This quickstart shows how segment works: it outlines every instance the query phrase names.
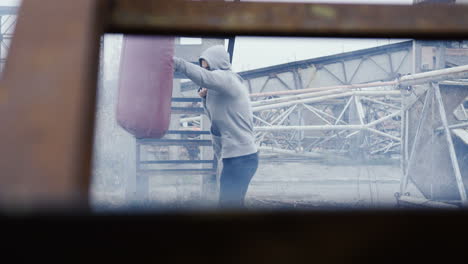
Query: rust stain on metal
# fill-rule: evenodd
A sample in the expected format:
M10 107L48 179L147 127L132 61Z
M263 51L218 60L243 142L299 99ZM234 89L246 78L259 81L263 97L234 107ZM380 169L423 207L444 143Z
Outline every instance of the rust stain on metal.
M316 5L318 6L311 6L310 8L310 12L315 16L322 17L326 19L332 19L336 18L337 13L336 15L335 9L331 8L333 7L326 6L322 6Z
M3 104L5 104L7 100L7 96L6 89L2 86L0 84L0 105Z

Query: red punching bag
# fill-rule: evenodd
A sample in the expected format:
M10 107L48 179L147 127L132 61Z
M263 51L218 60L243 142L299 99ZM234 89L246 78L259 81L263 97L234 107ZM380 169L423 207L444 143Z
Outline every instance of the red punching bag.
M128 36L126 34L123 39L120 68L119 83L119 90L117 108L117 121L120 126L138 138L162 138L168 129L170 121L171 103L173 80L173 71L174 37L168 37Z

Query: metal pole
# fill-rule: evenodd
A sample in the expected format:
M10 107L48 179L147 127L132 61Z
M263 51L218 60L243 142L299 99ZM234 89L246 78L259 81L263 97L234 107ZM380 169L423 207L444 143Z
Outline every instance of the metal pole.
M230 63L232 64L234 52L235 40L235 36L229 38L228 47L228 51L230 58Z
M468 122L462 122L464 123L456 124L448 126L449 129L453 129L462 128L468 127ZM443 126L441 127L439 127L435 129L436 132L441 131L445 129L445 127Z
M401 132L400 139L402 143L400 146L400 165L401 175L403 176L405 173L405 166L406 160L405 149L407 141L406 131L406 127L407 111L404 111L403 108L404 106L402 102L401 110L403 114L401 116L401 122L400 126Z
M379 87L386 86L394 86L398 84L398 82L396 81L389 81L385 82L378 82L359 84L332 86L325 87L311 88L297 90L283 91L272 92L262 93L254 93L249 96L254 97L263 97L272 96L287 95L307 93L323 91L329 91L334 90L345 89L350 90L348 89L363 88Z
M273 125L265 121L259 117L258 117L255 115L253 115L253 118L260 121L261 122L269 126Z
M461 66L437 70L409 75L404 76L400 78L399 83L400 85L404 85L406 86L425 83L432 82L436 82L444 80L462 78L468 76L468 65L463 65L465 66Z
M365 100L371 102L385 106L387 106L391 108L398 109L402 108L401 107L386 103L382 102L378 100L373 99L366 97L362 96L361 99L361 100Z
M253 107L254 112L283 107L295 104L306 103L312 103L321 102L330 99L340 98L349 96L358 95L401 95L400 91L371 91L355 92L349 91L351 92L347 92L339 94L333 95L323 96L305 99L291 101L275 104L266 105Z
M354 101L356 108L360 124L363 125L364 125L364 114L361 102L359 96L354 96Z
M141 171L140 165L141 157L141 146L137 139L136 141L136 176L135 197L137 200L137 202L141 202L144 203L148 201L149 197L149 188L150 190L149 181L149 176Z
M367 126L374 126L387 120L401 114L401 111L398 111L394 113L386 116L374 121L367 124Z
M465 108L463 103L462 102L461 107L465 117L466 118L468 119L468 114Z
M431 82L453 79L462 78L468 76L468 65L463 65L465 66L461 66L426 72L422 73L418 73L404 76L397 80L384 82L377 82L361 84L342 85L316 88L312 88L296 90L286 91L282 91L263 93L256 93L249 95L252 97L261 97L298 94L313 92L326 91L340 89L349 89L377 87L402 85L407 86Z
M434 208L451 210L460 208L458 206L446 203L428 200L423 198L418 198L410 196L406 196L404 195L399 198L399 202L401 202L410 205L414 207L415 206L423 208Z
M364 130L368 128L364 125L319 125L317 126L277 126L259 127L255 127L254 130L257 131L323 131L344 130Z
M382 148L375 150L369 153L371 154L372 154L372 155L384 150L385 150L384 153L388 151L390 148L395 147L400 145L401 147L401 144L399 143L394 144L394 143L392 140L388 145Z
M462 203L465 206L467 206L467 197L465 189L458 162L449 127L448 128L448 123L445 110L442 99L439 86L438 84L432 84L435 90L435 95L438 103L440 116L444 127L447 141L449 149L452 166L454 170L456 180Z
M273 120L271 121L271 125L274 125L275 123L278 125L283 123L286 119L297 107L297 105L295 105L291 107L283 113L282 113ZM257 142L260 144L264 139L268 132L269 131L267 131L263 133Z
M401 141L401 139L397 137L391 135L380 131L369 127L367 127L366 130L379 135L390 138L396 141Z
M409 143L408 139L409 135L409 113L406 109L405 112L405 140L404 144L405 144L404 148L405 152L405 168L407 168L407 166L409 158Z
M331 118L335 120L336 122L340 122L346 124L347 124L347 123L343 121L337 120L337 118L332 115L331 115L316 108L305 104L302 104L303 106L312 111L314 111Z
M318 118L322 120L329 125L332 125L332 123L323 117L315 110L310 107L309 108L306 104L302 104L302 106L303 106L310 111L315 114Z
M319 92L303 93L299 95L285 97L272 99L255 101L250 104L254 107L262 105L279 103L284 102L295 100L298 100L306 98L322 96L327 95L340 93L348 91L345 89L336 89L332 90Z
M272 120L271 124L273 125L277 124L276 125L282 124L286 119L297 107L297 105L293 105L293 106L283 113L278 116L274 119Z
M350 97L343 109L340 114L338 118L335 123L336 126L340 120L341 121L342 118L344 114L348 108L353 99L353 97Z
M300 95L285 97L272 99L255 101L251 103L251 107L257 107L261 106L281 103L300 100L313 97L318 98L323 98L327 99L326 95L345 95L352 92L356 95L382 96L395 95L399 96L401 94L400 91L393 90L391 91L384 91L378 90L368 91L348 91L341 89L336 90L323 92L305 93ZM394 108L398 106L390 105ZM375 101L384 104L386 104L379 101ZM371 100L373 99L368 99Z
M324 139L321 141L317 141L306 147L308 148L305 149L311 149L319 145L329 141L330 140L337 137L341 134L345 133L346 131L347 130L343 130L329 137ZM347 139L350 135L353 135L358 133L360 132L359 130L354 132L349 135L346 136Z

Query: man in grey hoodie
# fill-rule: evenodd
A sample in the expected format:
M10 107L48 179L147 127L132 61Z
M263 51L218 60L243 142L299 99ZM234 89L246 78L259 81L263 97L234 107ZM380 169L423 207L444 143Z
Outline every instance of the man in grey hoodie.
M175 70L183 74L201 87L199 94L202 98L205 111L211 122L211 133L214 152L218 160L222 159L223 165L220 180L220 189L219 206L224 207L243 207L246 193L250 182L258 167L258 153L254 138L253 127L253 116L248 89L242 84L242 78L231 70L229 55L221 45L209 47L199 58L201 68L180 58L174 57L174 64Z

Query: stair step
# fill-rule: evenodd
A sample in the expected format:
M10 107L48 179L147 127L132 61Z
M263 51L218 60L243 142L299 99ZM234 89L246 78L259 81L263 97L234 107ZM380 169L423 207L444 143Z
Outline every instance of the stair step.
M194 145L203 146L211 146L212 144L211 140L199 140L179 139L137 139L137 144L149 145L178 146Z
M212 160L158 160L156 161L140 161L140 164L207 164L215 162Z
M157 176L169 175L176 175L174 176L181 175L216 175L216 170L211 168L207 168L209 169L154 169L142 170L138 170L138 174L144 174L149 176L154 175L152 176L156 176L155 174L157 174Z
M168 130L166 134L172 134L189 135L210 135L210 132L208 131L201 131L183 130Z

